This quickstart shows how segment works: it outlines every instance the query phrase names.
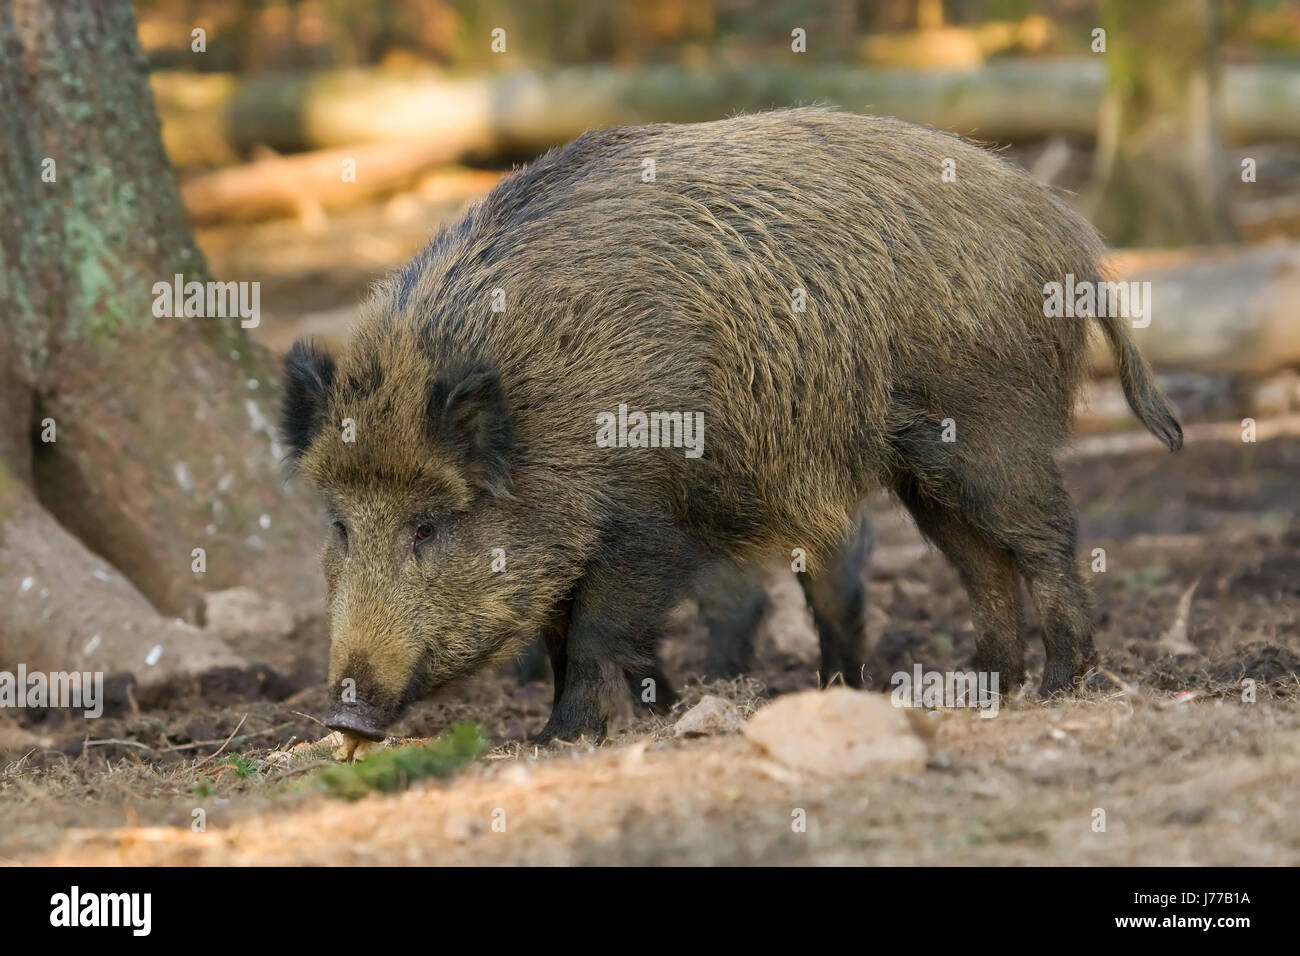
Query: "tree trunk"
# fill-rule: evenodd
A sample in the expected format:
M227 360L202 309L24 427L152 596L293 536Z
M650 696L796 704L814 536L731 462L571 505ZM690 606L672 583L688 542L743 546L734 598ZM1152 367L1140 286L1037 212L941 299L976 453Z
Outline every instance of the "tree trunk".
M313 509L300 492L285 487L273 428L276 379L270 357L247 338L238 317L157 317L153 284L208 279L164 151L128 0L0 0L0 217L0 398L6 411L0 427L0 659L54 667L156 674L239 660L203 630L168 623L161 615L200 620L204 592L244 583L274 592L305 616L320 602ZM195 571L195 549L204 549L205 570Z
M1232 240L1233 230L1227 207L1226 179L1230 174L1222 147L1222 88L1218 49L1217 7L1211 0L1150 0L1144 3L1105 0L1102 18L1106 33L1107 88L1099 127L1096 185L1090 199L1092 218L1113 245L1178 245Z

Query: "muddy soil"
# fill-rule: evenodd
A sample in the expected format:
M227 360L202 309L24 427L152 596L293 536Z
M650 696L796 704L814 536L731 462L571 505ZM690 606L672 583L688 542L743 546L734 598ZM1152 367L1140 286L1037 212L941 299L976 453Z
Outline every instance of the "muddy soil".
M0 859L73 863L847 863L1300 864L1300 438L1284 437L1256 444L1205 441L1174 457L1158 452L1073 460L1064 466L1082 518L1079 549L1095 587L1097 639L1104 670L1079 699L1045 704L1022 696L989 721L962 710L933 711L923 718L930 756L925 772L894 778L811 779L775 766L739 737L676 740L668 719L629 707L608 744L536 750L527 742L549 713L549 680L522 683L506 671L446 689L408 713L396 731L413 737L435 734L456 720L476 720L493 740L494 750L455 778L353 803L329 799L304 783L312 768L263 764L271 750L323 736L324 689L263 676L258 683L183 687L143 705L128 696L116 716L0 725ZM884 665L878 685L893 671L969 669L974 650L967 601L950 566L923 543L906 517L883 499L874 508L880 541L870 579L869 631ZM767 575L775 602L762 624L753 674L724 684L703 685L704 645L692 606L680 608L663 648L667 671L684 693L678 713L707 690L735 700L749 713L773 696L816 686L816 646L792 576L778 568ZM1036 628L1031 633L1031 672L1042 660ZM489 826L497 809L510 821L505 835ZM809 822L801 833L790 822L799 809ZM196 809L206 816L204 832L193 830ZM1106 814L1106 831L1095 830L1098 809Z

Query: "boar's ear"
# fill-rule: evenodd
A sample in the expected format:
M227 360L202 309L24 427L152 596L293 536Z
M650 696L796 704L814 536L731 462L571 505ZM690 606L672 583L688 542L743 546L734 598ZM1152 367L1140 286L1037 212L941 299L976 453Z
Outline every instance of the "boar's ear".
M513 441L513 430L504 390L497 370L486 363L472 362L436 380L431 390L428 408L428 424L430 436L435 442L458 453L478 484L495 495L508 497L508 460Z
M296 461L306 450L324 423L327 398L335 373L334 360L313 342L301 340L294 344L284 361L285 387L281 409L281 438L288 448L290 459Z

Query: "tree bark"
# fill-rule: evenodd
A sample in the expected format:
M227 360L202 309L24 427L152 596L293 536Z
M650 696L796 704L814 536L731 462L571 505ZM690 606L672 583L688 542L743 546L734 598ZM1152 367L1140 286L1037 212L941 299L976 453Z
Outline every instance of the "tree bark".
M238 318L156 317L154 283L207 279L163 146L128 0L0 0L0 217L0 393L6 412L0 426L0 658L68 667L87 662L97 670L138 669L157 644L169 667L237 660L218 642L192 627L179 634L161 615L199 620L204 592L244 583L276 592L305 616L318 604L321 585L312 555L316 539L314 510L301 493L285 486L273 425L276 378L269 356L245 335ZM194 572L194 550L205 552L205 571Z

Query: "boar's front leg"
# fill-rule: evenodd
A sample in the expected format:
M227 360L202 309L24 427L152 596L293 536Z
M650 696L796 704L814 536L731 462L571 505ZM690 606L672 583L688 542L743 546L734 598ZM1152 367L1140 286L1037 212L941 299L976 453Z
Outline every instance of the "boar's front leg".
M639 667L627 669L624 674L628 688L635 702L648 708L651 713L661 716L667 715L677 699L677 695L666 675L657 662L652 662Z
M693 587L701 619L707 631L706 675L710 678L732 679L748 671L753 663L757 627L770 602L758 567L740 565L724 559L709 567Z
M800 573L798 577L816 626L821 652L820 685L826 687L837 679L850 688L862 689L871 683L873 656L867 638L865 617L867 596L865 572L874 544L874 532L867 508L861 507L852 535L833 556L827 566L816 571Z
M601 742L606 736L608 720L613 711L618 694L625 693L621 668L589 651L594 644L588 631L580 630L575 642L571 633L562 676L556 676L556 698L550 718L536 740L540 745L556 740L576 740L585 736Z
M565 615L561 614L547 631L546 640L555 674L555 698L552 715L536 741L573 740L583 735L602 741L617 703L627 692L627 680L656 675L656 697L666 700L672 693L655 666L655 644L670 611L681 595L686 582L706 559L681 531L666 520L645 517L612 523L587 571L576 586L567 610L567 634L557 624Z

